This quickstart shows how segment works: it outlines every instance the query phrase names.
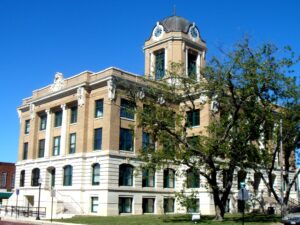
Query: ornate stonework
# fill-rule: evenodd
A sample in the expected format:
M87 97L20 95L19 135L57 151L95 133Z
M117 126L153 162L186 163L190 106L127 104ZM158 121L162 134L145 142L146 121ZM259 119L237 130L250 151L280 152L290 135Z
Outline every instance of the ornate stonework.
M219 109L219 104L217 100L218 96L216 95L212 97L212 99L210 109L213 113L217 113Z
M80 106L80 107L84 105L85 103L85 89L83 87L79 87L77 90L77 96L78 106Z
M136 95L137 95L137 96L140 100L144 99L145 95L144 90L142 89L138 91Z
M113 78L111 78L111 79L107 81L108 91L108 99L112 101L113 100L115 99L116 86L115 82Z
M205 94L201 93L199 99L200 104L205 104L207 101L207 96Z
M30 106L30 118L33 119L35 118L35 105L31 103Z
M51 91L53 92L61 90L64 86L65 84L63 76L63 74L59 72L58 71L55 75L54 81L52 85L51 86Z

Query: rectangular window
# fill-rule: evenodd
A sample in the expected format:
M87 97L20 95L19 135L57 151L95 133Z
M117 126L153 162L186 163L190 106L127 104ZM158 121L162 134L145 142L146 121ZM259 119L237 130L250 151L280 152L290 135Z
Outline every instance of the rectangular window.
M131 213L132 211L132 198L128 197L120 197L119 200L119 213Z
M60 141L61 137L59 136L55 137L53 139L53 156L58 156L60 153Z
M200 124L200 110L198 109L196 110L188 111L187 114L187 126L190 127L199 126Z
M71 106L71 113L70 122L71 124L76 123L77 123L77 122L78 107L77 106L73 106L72 108Z
M46 129L47 119L47 115L43 114L45 115L41 115L40 118L40 130L45 130Z
M98 128L94 130L94 150L101 150L102 148L102 128Z
M30 120L25 120L25 128L24 132L25 134L29 134L30 130Z
M20 187L24 187L25 181L25 170L22 170L20 174Z
M142 205L143 209L143 213L154 213L154 211L155 199L153 198L143 198Z
M28 157L28 143L26 143L28 142L24 143L23 148L23 160L26 160Z
M129 129L127 129L121 128L120 131L120 143L119 148L120 150L129 151L133 151L133 131Z
M72 154L76 152L76 133L72 133L70 134L69 143L69 153Z
M15 175L13 172L11 179L11 187L14 188L15 184Z
M45 139L42 139L40 140L39 141L38 156L40 158L44 157L45 145Z
M6 187L7 181L7 172L2 172L1 181L1 187L4 188Z
M132 102L125 99L121 99L121 100L120 117L130 119L134 119L134 114L135 104Z
M144 169L142 175L142 187L154 187L155 185L155 171L152 169Z
M197 69L196 71L197 62L196 64L197 60L197 53L195 52L189 51L188 54L188 63L187 67L188 71L188 76L193 79L197 78L196 77L196 75Z
M61 110L56 112L55 113L54 127L60 127L62 124L62 111Z
M165 54L164 50L160 50L155 53L155 80L159 80L163 78L165 75Z
M98 211L98 197L91 197L91 212L93 213L97 213Z
M98 99L100 100L96 100L95 103L95 118L102 117L103 117L103 99Z
M175 202L174 198L164 198L164 204L163 202L164 206L164 213L172 213L174 212L174 208Z
M188 213L198 213L199 211L199 199L188 199L188 203L187 210Z
M155 144L151 137L151 135L149 133L143 132L142 139L142 149L145 151L152 151L150 150L154 151L155 149Z

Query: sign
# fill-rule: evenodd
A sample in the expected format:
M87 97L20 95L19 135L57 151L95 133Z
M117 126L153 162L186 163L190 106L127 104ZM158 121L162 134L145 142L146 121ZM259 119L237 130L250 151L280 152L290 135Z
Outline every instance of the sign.
M55 189L52 189L51 192L51 197L55 197L56 196L56 192Z
M246 201L249 200L249 191L243 188L239 190L238 195L238 200Z
M18 197L20 190L19 189L16 189L16 194Z
M295 156L296 163L296 167L299 168L300 168L300 148L296 149L295 153L296 157Z

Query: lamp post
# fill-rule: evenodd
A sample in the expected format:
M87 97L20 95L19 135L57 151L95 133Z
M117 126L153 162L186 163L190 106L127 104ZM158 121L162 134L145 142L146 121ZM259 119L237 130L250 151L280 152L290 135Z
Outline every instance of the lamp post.
M36 220L40 220L39 211L40 213L40 200L41 188L42 178L39 178L38 181L39 187L39 191L38 204L38 208Z

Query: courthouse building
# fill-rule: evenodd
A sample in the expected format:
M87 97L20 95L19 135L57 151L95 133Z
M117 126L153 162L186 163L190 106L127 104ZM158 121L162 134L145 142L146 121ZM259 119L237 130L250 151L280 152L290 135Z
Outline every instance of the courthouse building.
M214 214L213 198L204 185L203 180L191 188L196 189L198 198L196 206L192 209L186 209L180 206L175 197L175 192L182 190L185 178L180 175L175 168L165 168L152 173L135 173L141 162L137 158L140 150L144 144L149 142L149 137L140 128L135 128L134 135L131 129L136 123L135 116L128 111L130 104L124 93L116 83L116 79L132 82L140 82L143 78L141 76L112 67L98 72L85 71L65 79L61 73L55 74L54 82L46 87L33 91L32 96L25 98L18 110L20 122L20 131L18 160L16 164L16 187L19 191L18 201L20 206L37 207L38 203L39 185L41 185L41 194L40 205L47 208L47 213L49 217L51 202L51 189L55 188L54 205L54 215L73 214L117 215L122 214L165 213L200 212L206 214ZM162 79L170 66L170 62L181 62L185 67L187 75L192 69L200 81L200 68L204 66L206 49L206 44L201 37L197 26L184 18L177 16L171 16L157 22L144 46L145 60L145 78L152 80ZM195 113L193 123L194 132L200 131L208 124L207 115L212 106L205 102L200 113ZM9 204L14 205L16 200L16 193L9 199Z

